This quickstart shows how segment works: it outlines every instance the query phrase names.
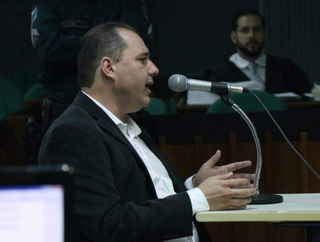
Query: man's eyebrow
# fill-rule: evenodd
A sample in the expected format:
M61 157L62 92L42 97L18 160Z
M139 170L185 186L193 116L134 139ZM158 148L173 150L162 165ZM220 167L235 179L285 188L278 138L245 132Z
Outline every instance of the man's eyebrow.
M148 51L144 52L138 55L138 57L147 57L151 54L149 53L151 52Z

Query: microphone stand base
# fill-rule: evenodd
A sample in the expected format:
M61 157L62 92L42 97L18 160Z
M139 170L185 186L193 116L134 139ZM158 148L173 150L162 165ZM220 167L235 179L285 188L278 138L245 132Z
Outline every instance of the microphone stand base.
M257 194L253 196L252 195L252 200L250 204L254 205L269 204L282 203L283 201L283 197L279 195L271 194Z

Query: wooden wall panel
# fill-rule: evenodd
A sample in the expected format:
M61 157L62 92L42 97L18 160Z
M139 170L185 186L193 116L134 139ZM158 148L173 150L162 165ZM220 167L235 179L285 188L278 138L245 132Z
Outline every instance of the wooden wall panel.
M12 116L14 117L8 117L7 120L8 144L7 142L8 159L9 157L8 164L9 165L25 165L25 154L24 133L24 129L26 124L29 117L27 116L16 116L18 117Z
M160 137L159 139L159 143L160 147L166 154L170 161L177 161L174 165L177 170L181 176L181 177L186 178L187 178L192 175L195 174L196 170L194 166L195 157L195 146L192 144L188 145L184 144L184 145L175 144L171 145L166 143L166 141L164 137Z
M320 181L309 171L305 165L286 142L282 141L274 141L270 133L264 133L264 140L261 144L262 148L263 162L260 184L260 193L297 193L320 192ZM256 149L253 142L237 142L237 137L234 135L230 135L228 143L203 143L200 135L195 137L194 144L166 144L164 137L160 143L161 147L181 173L184 175L189 175L196 172L206 160L207 161L219 148L222 152L222 156L217 165L223 165L234 161L249 160L253 161L253 166L245 171L250 172L255 172ZM206 226L213 241L236 242L302 242L306 241L306 232L305 228L294 227L281 227L268 223L243 223L207 223ZM302 132L300 135L300 140L293 142L293 146L305 157L314 169L320 172L320 141L308 141L306 133ZM187 168L188 164L191 167Z
M297 227L293 228L289 227L279 227L269 223L238 223L205 223L207 230L210 234L212 241L235 242L299 242L305 242L305 229Z

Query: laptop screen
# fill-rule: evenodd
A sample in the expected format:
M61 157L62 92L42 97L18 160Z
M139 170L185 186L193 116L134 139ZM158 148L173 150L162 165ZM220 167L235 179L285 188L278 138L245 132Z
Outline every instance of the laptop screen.
M64 171L46 169L45 171L41 168L36 168L31 171L22 170L16 171L0 170L0 234L1 242L18 242L22 241L27 242L66 242L66 219L68 207L65 203L68 199L66 179L60 179L66 175Z

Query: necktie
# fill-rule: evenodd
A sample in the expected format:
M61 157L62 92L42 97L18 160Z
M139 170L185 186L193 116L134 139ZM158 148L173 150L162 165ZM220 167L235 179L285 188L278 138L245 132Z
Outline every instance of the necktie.
M264 90L264 82L261 78L258 72L258 65L254 62L253 62L249 64L248 68L253 78L253 80L257 82L262 85L263 88L261 89Z

